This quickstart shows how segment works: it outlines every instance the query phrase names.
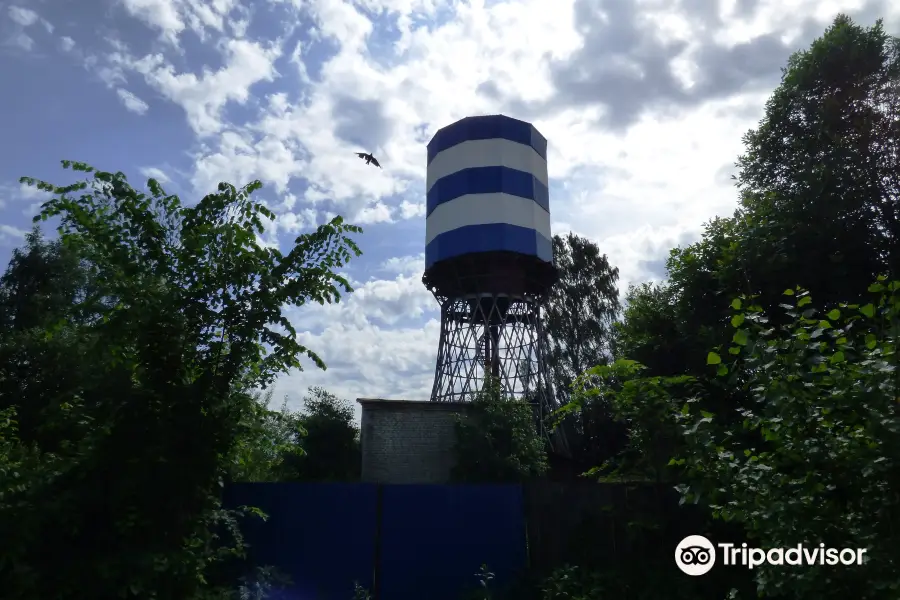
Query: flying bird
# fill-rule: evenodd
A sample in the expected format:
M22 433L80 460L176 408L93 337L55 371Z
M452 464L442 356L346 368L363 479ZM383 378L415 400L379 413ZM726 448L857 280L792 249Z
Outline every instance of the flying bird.
M363 153L361 152L357 152L356 155L360 158L365 160L367 165L372 164L378 168L382 168L378 161L372 154Z

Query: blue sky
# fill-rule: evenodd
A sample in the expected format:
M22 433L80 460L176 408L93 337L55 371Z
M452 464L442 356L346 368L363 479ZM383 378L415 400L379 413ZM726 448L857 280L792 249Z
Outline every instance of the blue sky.
M522 0L518 1L380 0L19 0L0 2L0 244L3 257L19 244L41 199L16 183L24 175L64 182L60 159L85 161L105 170L124 170L135 183L152 176L192 203L224 180L239 185L259 178L265 185L259 196L278 214L263 242L286 247L295 236L338 213L366 229L359 241L365 254L348 269L357 291L340 305L290 311L304 342L326 360L328 371L311 368L281 378L275 391L295 402L309 385L322 385L345 397L428 398L438 335L437 306L423 286L425 144L437 129L467 115L502 113L534 123L547 139L553 233L572 231L596 240L621 272L621 286L659 278L668 248L695 240L706 220L733 211L737 197L729 179L743 133L756 123L790 53L809 44L840 10L869 25L882 16L891 32L900 32L900 4L861 0L709 0ZM352 152L373 151L385 169L365 166Z

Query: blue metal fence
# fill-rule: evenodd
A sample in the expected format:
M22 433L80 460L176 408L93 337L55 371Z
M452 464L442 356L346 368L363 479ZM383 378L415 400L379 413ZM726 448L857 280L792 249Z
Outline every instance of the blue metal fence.
M373 583L373 568L375 552L377 516L376 508L377 486L366 484L259 483L234 485L227 491L226 500L230 506L246 505L258 507L270 516L268 520L248 519L242 530L249 545L252 562L258 565L271 565L290 577L292 584L280 597L291 600L352 600L354 581L370 589Z
M508 584L526 565L525 520L522 489L517 485L410 485L406 486L384 486L381 526L380 600L459 600L462 591L477 584L475 575L483 563L496 575L494 585Z
M430 485L378 486L370 484L235 484L225 492L228 506L246 505L259 507L270 516L266 523L253 519L242 526L255 565L272 565L291 577L292 585L277 597L292 600L352 600L355 581L372 591L374 600L458 600L462 592L478 583L475 575L485 562L496 577L494 585L508 584L526 565L525 517L522 487L517 485Z

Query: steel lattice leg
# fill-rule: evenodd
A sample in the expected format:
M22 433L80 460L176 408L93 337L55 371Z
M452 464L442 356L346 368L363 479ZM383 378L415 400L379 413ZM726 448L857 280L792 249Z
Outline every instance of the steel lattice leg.
M499 381L503 394L511 397L529 400L534 405L542 427L544 420L556 407L545 362L539 299L486 295L458 298L436 296L441 306L441 331L432 397L432 401L443 402L469 401L484 385L489 376ZM565 446L564 435L554 435L554 447Z

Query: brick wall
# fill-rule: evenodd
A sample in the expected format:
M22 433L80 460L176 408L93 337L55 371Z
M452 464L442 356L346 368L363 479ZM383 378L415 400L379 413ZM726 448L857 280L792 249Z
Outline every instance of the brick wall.
M357 399L361 406L362 481L373 483L400 484L407 483L447 483L454 463L453 448L455 440L455 416L467 406L462 403L445 403L421 401L370 399Z

